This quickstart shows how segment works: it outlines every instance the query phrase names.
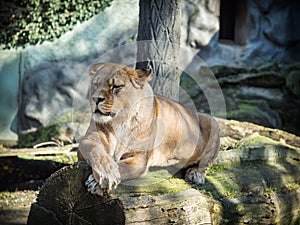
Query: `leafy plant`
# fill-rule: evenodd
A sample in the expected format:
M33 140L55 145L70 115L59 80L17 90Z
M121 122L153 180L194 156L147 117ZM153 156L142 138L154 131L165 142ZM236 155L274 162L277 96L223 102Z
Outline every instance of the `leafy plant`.
M24 47L30 44L36 44L41 43L46 40L51 41L59 37L67 31L71 30L76 24L87 20L102 11L108 6L109 6L112 0L31 0L12 0L10 1L0 1L0 30L1 28L0 38L1 48L6 49L15 48L20 46Z

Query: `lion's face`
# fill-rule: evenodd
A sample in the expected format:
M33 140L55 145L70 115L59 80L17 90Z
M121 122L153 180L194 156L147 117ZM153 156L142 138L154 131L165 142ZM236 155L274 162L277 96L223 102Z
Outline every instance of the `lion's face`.
M102 123L106 123L115 118L128 116L133 107L139 100L144 86L150 78L150 70L134 70L126 66L115 64L94 63L90 68L91 81L90 104L92 113L92 117L95 122Z

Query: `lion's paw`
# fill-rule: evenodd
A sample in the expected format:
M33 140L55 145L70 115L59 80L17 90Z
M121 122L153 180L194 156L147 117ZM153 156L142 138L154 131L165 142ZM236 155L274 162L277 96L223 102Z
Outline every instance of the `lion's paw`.
M104 192L109 192L114 189L116 189L117 185L121 182L120 178L118 177L105 176L99 175L99 181L97 181L93 174L91 174L86 181L85 184L87 187L89 192L93 194L97 194L101 196L103 196Z
M96 194L103 195L104 192L109 192L117 187L121 180L118 164L110 157L108 156L102 156L100 161L99 159L95 159L91 164L93 173L89 176L85 183L85 184L88 188L88 189L91 193Z
M194 183L198 185L202 185L205 184L205 172L202 171L198 168L190 168L186 171L185 175L185 179L186 181Z
M102 190L99 188L99 184L95 179L93 175L94 174L91 174L86 181L85 184L88 188L88 191L92 193L92 194L96 194L103 195L103 194ZM97 192L101 191L100 193Z

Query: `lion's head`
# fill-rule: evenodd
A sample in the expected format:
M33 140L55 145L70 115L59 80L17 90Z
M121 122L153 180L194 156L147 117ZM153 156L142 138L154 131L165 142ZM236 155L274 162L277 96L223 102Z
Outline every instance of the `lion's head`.
M128 115L131 114L134 109L138 110L137 107L140 101L148 97L153 95L152 89L147 82L151 77L151 70L140 70L142 69L135 70L129 67L123 65L115 64L94 63L90 67L89 72L91 77L90 104L92 113L92 117L95 122L102 123L106 123L116 118L128 118Z

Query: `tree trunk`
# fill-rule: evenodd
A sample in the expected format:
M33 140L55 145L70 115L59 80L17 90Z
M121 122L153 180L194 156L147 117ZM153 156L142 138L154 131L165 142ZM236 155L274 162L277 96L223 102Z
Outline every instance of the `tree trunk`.
M176 65L177 50L180 43L180 21L182 0L140 0L140 14L139 18L138 41L137 63L136 68L151 68L153 76L151 83L155 93L159 94L178 100L179 93L180 71L175 67L169 64L171 63ZM151 44L148 42L140 42L146 40L150 40ZM140 61L140 59L146 59L146 61Z

